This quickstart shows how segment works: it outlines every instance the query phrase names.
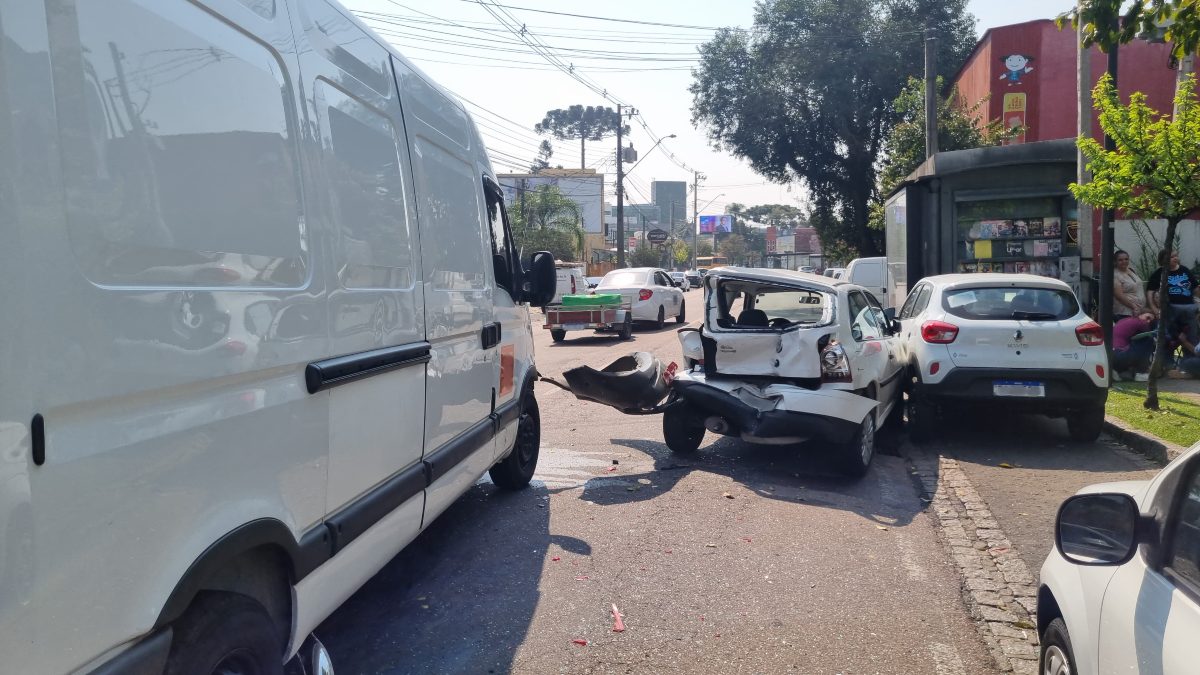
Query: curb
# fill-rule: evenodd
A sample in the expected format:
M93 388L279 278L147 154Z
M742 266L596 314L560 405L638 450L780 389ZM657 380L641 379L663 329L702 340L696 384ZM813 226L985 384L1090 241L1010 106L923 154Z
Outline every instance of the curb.
M1147 432L1136 429L1114 416L1105 416L1104 431L1131 449L1161 464L1166 464L1182 454L1187 449L1174 443L1167 441Z

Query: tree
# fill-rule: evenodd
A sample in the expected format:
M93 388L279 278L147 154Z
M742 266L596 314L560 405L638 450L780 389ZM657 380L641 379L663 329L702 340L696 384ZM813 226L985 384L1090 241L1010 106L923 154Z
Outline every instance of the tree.
M706 239L704 240L698 240L696 248L696 255L700 257L706 257L715 255L714 254L713 244Z
M551 165L549 161L553 154L553 148L551 144L548 140L543 140L540 145L537 156L530 167L530 174L537 174Z
M747 160L755 171L778 184L799 179L809 191L813 204L813 222L825 246L840 246L868 256L880 253L883 234L868 227L870 205L878 194L877 165L886 135L898 118L892 104L909 77L923 71L923 29L926 22L939 40L941 69L945 75L957 68L975 44L974 19L965 12L966 0L779 0L758 3L752 30L722 29L700 49L701 61L691 87L693 124L705 127L712 144Z
M638 246L630 253L629 258L631 266L636 267L658 267L661 259L659 251L645 242L640 242Z
M677 266L687 265L691 258L691 253L689 244L681 239L675 239L671 245L671 255L673 263Z
M566 109L548 110L543 120L533 127L537 134L549 134L560 140L570 140L579 139L581 152L580 168L585 168L585 141L599 141L608 135L615 134L624 121L616 111L609 107L573 105ZM630 132L626 124L622 130L625 134Z
M750 207L744 210L744 214L747 219L779 228L791 228L803 226L807 223L807 216L804 210L795 206L779 204L767 204Z
M885 197L906 177L925 161L925 144L924 81L913 76L893 104L899 120L889 133L884 144L885 157L880 174L880 197ZM1020 128L1006 129L999 118L980 125L978 121L985 118L987 98L968 104L955 87L947 98L939 98L937 115L939 152L998 145L1019 135ZM940 91L943 85L943 78L939 77L935 86Z
M745 237L740 234L735 233L726 236L722 238L719 244L720 253L728 259L731 264L741 264L744 260L749 250Z
M1168 222L1164 242L1174 242L1178 223L1200 207L1200 101L1195 92L1195 79L1189 76L1182 81L1176 93L1173 119L1160 114L1147 105L1145 93L1135 92L1124 106L1111 79L1106 75L1096 85L1093 95L1102 129L1115 142L1115 149L1109 152L1092 138L1079 138L1078 143L1093 176L1090 183L1069 185L1076 199L1092 206L1120 210L1133 217L1164 219ZM1165 280L1160 286L1159 304L1162 310L1156 348L1144 406L1158 410L1157 379L1165 358L1170 307Z
M550 250L558 260L574 261L582 254L585 238L580 209L576 203L563 195L556 185L543 184L531 190L523 190L509 212L510 222L514 238L520 250Z
M1155 35L1161 26L1165 26L1163 36L1172 46L1172 54L1177 60L1200 52L1200 3L1195 0L1134 0L1130 3L1123 0L1083 0L1075 8L1059 16L1056 21L1061 29L1068 21L1074 26L1083 25L1082 35L1084 46L1097 46L1103 51L1128 42L1143 34ZM1123 4L1127 6L1123 15L1120 8Z

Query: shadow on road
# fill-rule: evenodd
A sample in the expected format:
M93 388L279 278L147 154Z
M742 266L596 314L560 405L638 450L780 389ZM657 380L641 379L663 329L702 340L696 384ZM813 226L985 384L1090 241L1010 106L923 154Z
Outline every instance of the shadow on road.
M549 533L549 511L547 490L533 487L514 494L483 483L469 491L323 623L315 632L330 651L340 673L509 673L517 649L525 639L540 597L539 584L547 551L552 544L579 555L590 555L592 546L583 540ZM496 611L477 612L481 601Z
M673 454L662 441L612 438L611 443L644 453L654 460L654 469L645 473L593 478L585 484L580 498L601 506L615 505L650 500L670 491L692 472L700 471L730 477L762 497L826 508L852 511L871 521L887 525L902 526L910 523L925 505L911 489L906 470L902 468L905 479L900 489L892 489L896 480L895 470L886 475L879 465L889 460L879 458L866 477L859 479L845 477L829 449L814 443L783 446L757 445L721 436L717 441L701 448L697 453L689 456Z

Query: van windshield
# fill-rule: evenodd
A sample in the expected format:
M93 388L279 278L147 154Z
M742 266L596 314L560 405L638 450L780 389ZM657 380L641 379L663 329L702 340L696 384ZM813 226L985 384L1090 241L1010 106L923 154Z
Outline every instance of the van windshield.
M948 290L943 297L943 308L950 314L960 318L978 320L1064 320L1079 313L1079 306L1072 292L1061 289L1023 287L983 288L976 287Z

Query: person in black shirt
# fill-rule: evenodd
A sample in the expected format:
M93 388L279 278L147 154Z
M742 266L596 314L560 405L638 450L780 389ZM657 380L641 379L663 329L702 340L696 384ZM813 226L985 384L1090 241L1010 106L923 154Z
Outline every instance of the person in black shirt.
M1160 265L1149 277L1147 287L1147 294L1150 307L1157 313L1161 312L1158 292L1161 287L1164 267L1167 269L1166 278L1168 298L1173 310L1184 306L1195 307L1193 297L1200 295L1200 283L1193 272L1180 264L1178 251L1173 251L1168 255L1165 251L1159 255Z

